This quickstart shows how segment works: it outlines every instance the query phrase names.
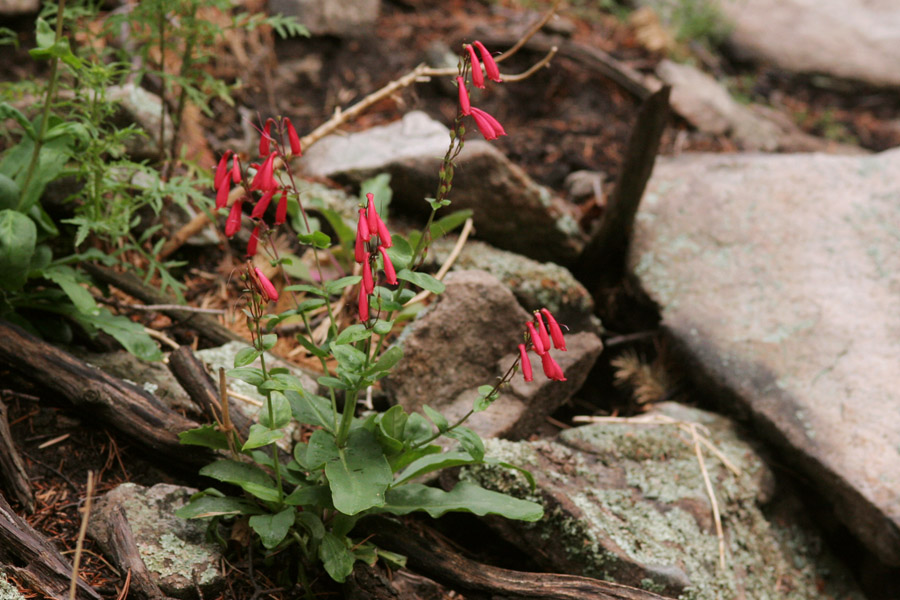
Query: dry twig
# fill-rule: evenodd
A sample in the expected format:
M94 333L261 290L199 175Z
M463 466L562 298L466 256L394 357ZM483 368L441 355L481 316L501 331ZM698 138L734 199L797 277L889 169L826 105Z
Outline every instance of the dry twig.
M75 600L78 583L78 573L83 547L84 540L90 515L95 484L93 471L88 470L85 504L83 508L83 515L77 539L74 558L73 557L72 571L69 590L69 600Z

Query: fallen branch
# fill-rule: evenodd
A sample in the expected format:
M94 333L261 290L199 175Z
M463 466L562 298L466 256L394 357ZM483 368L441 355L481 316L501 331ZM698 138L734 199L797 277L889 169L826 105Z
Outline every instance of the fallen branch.
M572 575L522 572L495 567L476 562L463 556L434 531L411 521L402 524L392 519L375 517L362 520L355 530L364 535L374 535L373 542L381 548L406 555L409 568L454 589L467 590L514 598L538 598L549 600L662 600L664 596L615 583Z
M29 525L14 512L4 497L0 494L0 567L28 587L53 600L67 600L72 567L52 543ZM77 591L76 598L100 600L101 596L80 578L77 582Z
M84 261L81 266L98 282L115 287L129 295L134 297L145 303L161 305L174 304L174 300L144 285L140 280L130 273L119 273L110 269ZM159 309L175 322L191 327L204 339L214 345L222 345L232 341L246 341L238 335L217 322L214 318L194 312L186 312L180 308Z
M8 421L8 410L5 404L0 400L0 481L4 490L11 494L29 513L33 513L35 509L35 502L33 492L28 475L13 441Z
M198 468L213 460L213 455L199 448L186 452L179 442L177 433L197 427L196 423L167 408L153 396L141 388L113 377L61 350L4 321L0 321L0 339L5 340L0 346L0 362L19 372L25 377L64 396L74 405L122 432L128 439L151 450L153 455L175 459L174 464L190 469Z

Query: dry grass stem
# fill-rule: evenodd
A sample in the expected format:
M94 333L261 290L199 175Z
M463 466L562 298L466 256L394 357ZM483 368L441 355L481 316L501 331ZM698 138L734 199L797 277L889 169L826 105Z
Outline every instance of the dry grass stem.
M83 512L82 519L78 534L73 562L69 591L69 600L75 600L76 596L77 588L79 567L81 559L86 532L92 506L92 499L94 492L95 483L93 471L88 470L85 504L82 510Z
M719 566L721 571L725 571L725 544L721 518L717 501L701 450L696 424L691 424L690 431L692 436L694 451L698 461L704 481L707 493L711 503L713 516L718 540L719 558Z

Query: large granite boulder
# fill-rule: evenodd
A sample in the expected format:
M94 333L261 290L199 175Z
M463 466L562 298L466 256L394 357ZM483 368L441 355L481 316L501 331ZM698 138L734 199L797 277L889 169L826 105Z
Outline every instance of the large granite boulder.
M451 199L453 203L449 210L473 209L477 236L499 248L519 253L541 261L552 261L564 264L573 261L585 242L569 206L547 189L537 184L488 142L469 138L458 158ZM400 121L345 136L329 136L310 148L298 164L307 175L332 178L342 182L356 184L382 172L390 173L394 205L411 215L424 216L430 209L424 198L434 197L438 182L438 170L449 143L449 129L421 112L410 112Z
M833 504L835 515L888 565L900 564L900 306L900 149L870 156L846 157L815 155L689 155L658 161L638 215L630 263L644 288L660 305L663 326L695 374L698 383L726 408L749 418L766 438L780 448L780 459L790 463Z
M464 469L460 478L543 503L546 517L536 523L522 524L493 518L489 523L510 541L531 551L533 558L547 569L610 580L685 600L755 600L767 598L863 600L861 593L808 527L804 527L796 514L784 513L769 521L759 506L771 500L774 490L772 474L751 447L741 439L732 422L721 416L671 403L660 405L652 415L657 421L604 423L565 430L555 441L511 442L494 439L485 444L489 455L531 470L537 485L533 493L521 473L496 467L482 466ZM723 526L724 569L711 503L690 425L720 454L698 441Z
M871 85L895 87L900 85L900 4L892 0L724 0L718 0L718 5L731 30L729 40L740 57L763 61L789 71L812 74L818 73L864 82Z

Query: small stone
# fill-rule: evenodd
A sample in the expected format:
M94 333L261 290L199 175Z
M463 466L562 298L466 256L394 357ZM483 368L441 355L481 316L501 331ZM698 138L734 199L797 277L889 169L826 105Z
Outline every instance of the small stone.
M138 135L130 137L126 142L126 149L129 155L136 159L144 159L155 158L159 155L158 138L159 138L162 101L158 96L131 82L120 86L108 86L107 91L107 99L112 102L117 102L120 107L116 120L118 125L123 126L134 124L139 126L147 135ZM166 144L170 143L174 132L171 121L168 117L164 131L164 139Z
M36 13L40 8L40 0L0 0L0 15L9 16L19 15L32 13Z
M596 171L580 170L571 173L564 179L564 186L568 193L569 199L578 204L595 199L598 201L602 198L602 186L604 178L604 174Z

